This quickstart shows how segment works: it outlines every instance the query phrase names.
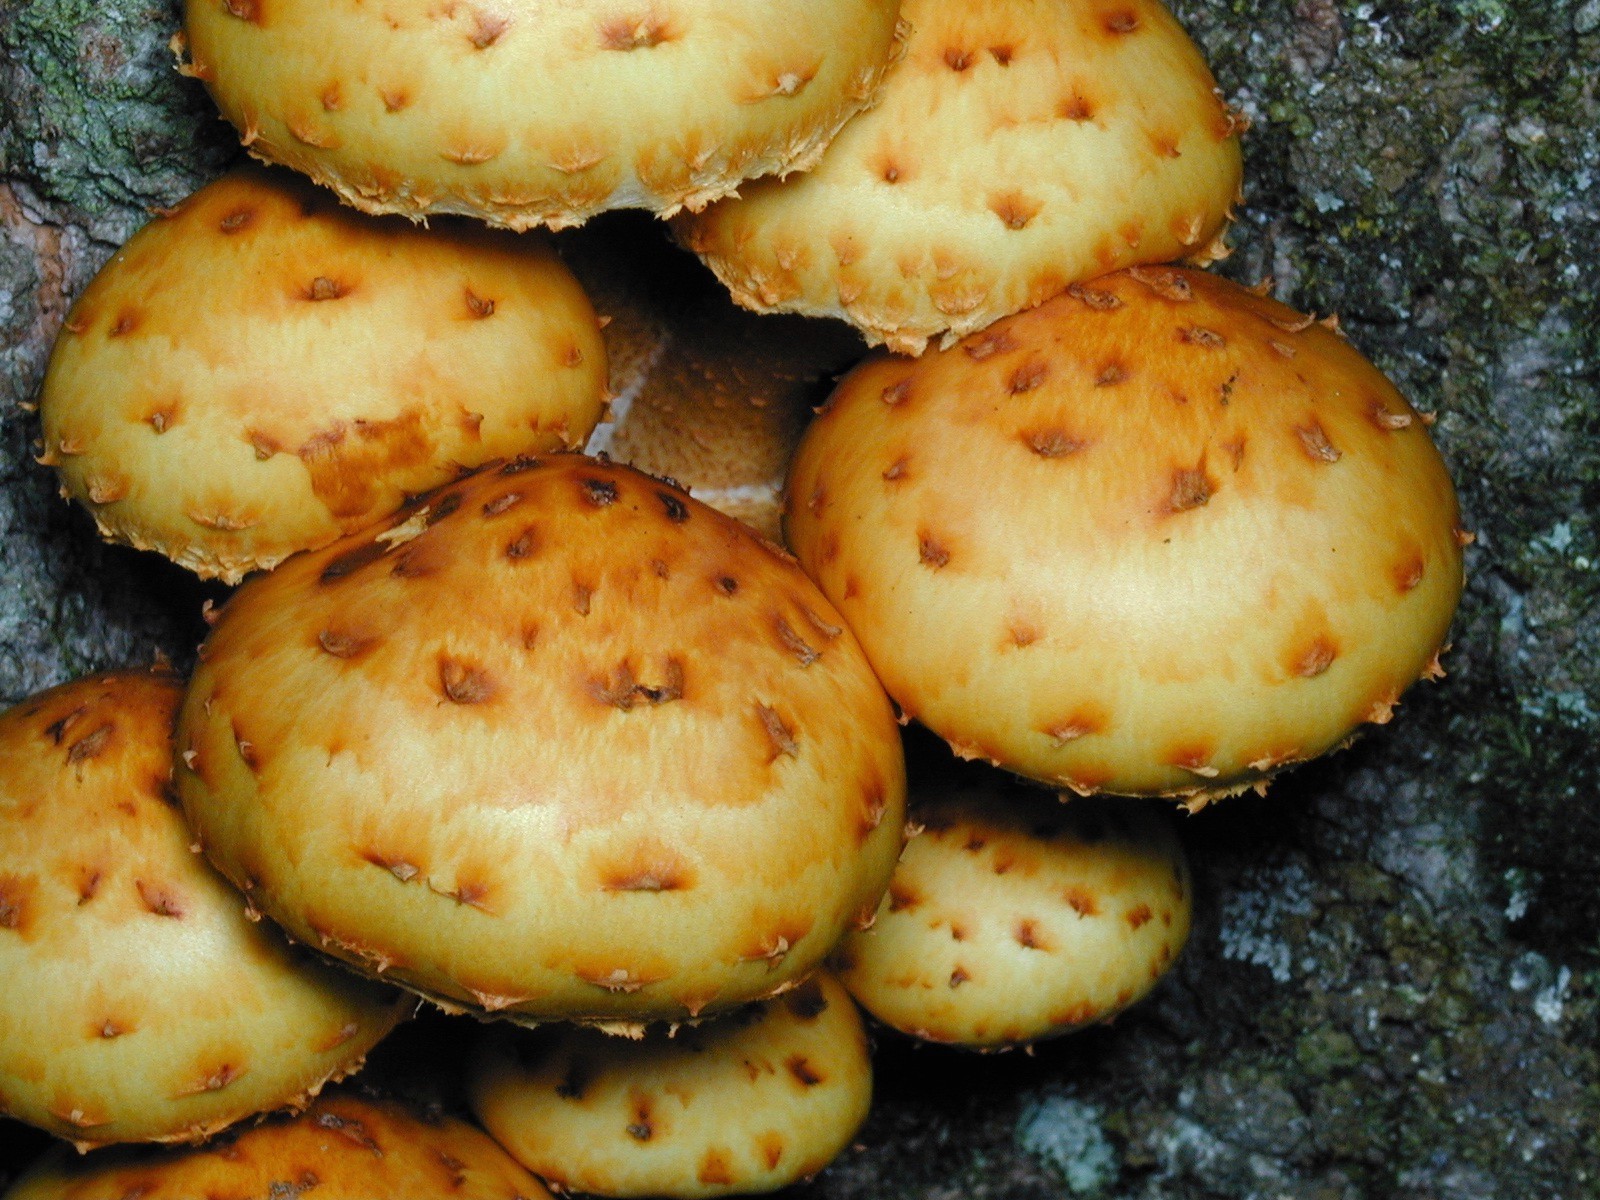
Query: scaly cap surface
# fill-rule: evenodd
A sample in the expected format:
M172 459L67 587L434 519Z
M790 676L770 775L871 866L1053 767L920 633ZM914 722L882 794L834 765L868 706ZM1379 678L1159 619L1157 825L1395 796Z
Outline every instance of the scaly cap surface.
M562 1188L608 1197L698 1197L770 1192L817 1173L847 1145L867 1115L873 1084L863 1020L839 982L820 974L782 997L673 1034L653 1030L642 1042L625 1041L591 1030L496 1031L486 1035L472 1070L473 1109L494 1138L540 1177Z
M231 172L144 227L110 260L73 308L54 351L41 398L45 462L57 468L67 493L88 508L106 538L158 551L200 574L232 581L384 517L414 495L494 457L581 446L600 416L606 384L605 352L595 316L581 288L544 242L442 221L429 230L361 217L291 174L252 167Z
M839 617L792 562L738 524L647 475L577 455L493 467L430 496L396 518L249 582L230 600L206 644L181 714L179 791L209 855L265 911L305 941L449 1004L533 1020L676 1021L782 991L809 972L850 924L876 907L901 843L903 760L888 701Z
M984 786L944 787L919 798L913 819L925 828L906 847L873 926L846 937L835 958L844 984L873 1016L918 1039L985 1049L1007 1048L1067 1033L1112 1017L1147 994L1174 961L1188 937L1192 893L1184 853L1166 820L1140 804L1102 798L1062 800L996 774Z
M1226 281L1197 272L1141 268L1108 277L915 362L879 355L846 378L802 442L788 483L786 531L802 564L841 610L894 699L958 750L1071 790L1180 795L1200 801L1336 747L1365 722L1386 722L1404 689L1433 673L1462 587L1462 538L1454 489L1420 417L1378 371L1330 329Z
M169 794L173 722L182 687L167 676L129 673L88 677L35 696L0 716L0 1032L0 1110L84 1146L120 1141L196 1141L245 1116L302 1102L328 1079L356 1069L369 1049L411 1008L411 1002L289 947L275 929L247 920L243 899L190 848L191 837Z
M439 4L424 0L187 0L187 73L202 79L253 155L301 170L368 213L464 213L515 229L569 226L608 208L641 207L666 215L703 206L753 176L806 169L844 122L870 101L897 45L897 0L600 0L555 4L540 0Z
M843 318L898 352L920 354L929 339L943 335L945 344L1054 295L1069 284L1134 264L1209 257L1239 191L1239 121L1227 109L1199 52L1158 0L908 0L903 11L913 30L904 60L889 74L878 106L847 125L812 172L787 180L756 182L697 216L680 218L678 232L747 307Z

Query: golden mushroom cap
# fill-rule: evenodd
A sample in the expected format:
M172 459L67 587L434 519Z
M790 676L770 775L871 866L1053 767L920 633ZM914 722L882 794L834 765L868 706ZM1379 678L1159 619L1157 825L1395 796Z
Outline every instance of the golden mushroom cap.
M1165 815L1128 800L1083 797L1066 803L1050 794L997 775L982 784L941 788L914 809L914 820L924 828L907 845L872 927L846 936L835 958L846 988L875 1017L902 1032L926 1040L989 1050L1027 1044L1109 1019L1147 994L1176 959L1190 932L1191 891L1185 855Z
M1340 744L1365 722L1383 723L1413 680L1438 672L1438 657L1462 588L1462 535L1454 487L1420 417L1378 371L1331 330L1224 280L1193 271L1139 268L1100 280L916 362L879 355L845 379L802 443L788 482L787 534L802 563L844 615L893 698L960 752L1072 790L1205 797L1246 786Z
M949 342L1048 298L1071 283L1129 265L1208 255L1241 186L1240 123L1224 104L1198 50L1158 0L907 0L903 12L913 28L904 59L889 76L879 105L846 126L815 169L798 178L754 183L695 217L681 217L677 230L746 307L842 318L896 351L919 355L931 337Z
M447 1196L458 1200L549 1200L550 1193L482 1132L459 1119L434 1113L418 1116L399 1103L345 1093L325 1095L297 1116L276 1119L204 1146L179 1150L116 1149L81 1158L59 1150L50 1152L5 1194L4 1200L191 1200L201 1197L244 1196L275 1200L314 1195L319 1200L371 1200L375 1197L418 1199Z
M511 0L469 5L397 0L379 6L357 0L187 0L185 24L190 75L200 78L253 155L301 170L365 212L413 215L461 213L515 229L570 226L604 210L635 206L665 215L702 206L752 176L806 169L843 123L870 101L897 48L897 0L584 0L575 3Z
M485 1037L472 1069L472 1106L494 1138L533 1172L560 1189L613 1197L703 1197L770 1192L817 1173L843 1150L867 1116L872 1090L871 1064L863 1021L840 983L820 974L781 997L677 1032L653 1031L641 1041L629 1041L582 1028L494 1031Z
M749 530L645 474L578 455L493 467L430 496L394 519L248 582L229 602L205 645L180 718L178 783L185 807L214 862L296 937L443 1002L530 1020L677 1021L776 993L810 972L852 922L875 908L903 839L904 763L889 703L849 632L796 565Z
M0 1029L0 1110L84 1146L123 1141L195 1141L247 1115L302 1102L328 1080L358 1069L366 1053L413 1006L408 997L371 985L287 945L272 927L248 921L243 899L191 849L191 837L170 795L173 722L182 687L166 675L124 673L88 677L39 694L0 715Z
M202 575L233 581L393 513L406 499L493 458L581 446L600 417L606 385L606 359L598 322L581 288L545 242L443 221L430 230L362 217L292 174L252 167L230 172L143 228L113 257L74 306L53 354L40 401L46 462L57 468L67 494L89 508L105 537L160 552Z

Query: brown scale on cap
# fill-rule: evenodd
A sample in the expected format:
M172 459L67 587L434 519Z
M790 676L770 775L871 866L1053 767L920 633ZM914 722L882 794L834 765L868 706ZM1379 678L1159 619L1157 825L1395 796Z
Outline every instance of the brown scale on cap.
M0 928L25 935L29 932L31 911L31 898L38 882L33 878L14 875L0 875Z
M1319 422L1314 419L1306 425L1296 426L1295 433L1305 454L1315 462L1329 464L1338 462L1342 456L1342 452L1330 441L1327 433Z
M599 29L600 45L604 50L626 52L642 49L649 49L673 40L677 36L668 22L655 14L616 18L603 22Z
M1314 678L1324 673L1331 667L1338 656L1338 646L1326 635L1316 637L1309 645L1295 657L1292 668L1295 675L1304 678Z
M116 729L115 722L106 720L76 740L71 742L66 751L66 761L68 765L76 765L97 757L104 753L111 741Z
M1385 712L1374 700L1429 674L1460 592L1459 512L1446 470L1405 400L1339 336L1264 297L1200 272L1156 266L1110 274L915 362L873 356L843 381L803 442L791 472L790 494L803 497L825 473L831 502L819 514L792 505L786 531L800 559L849 620L894 699L955 746L1034 778L1074 789L1208 798L1260 782L1267 751L1292 748L1300 761L1339 747L1357 723ZM1004 631L1019 610L1051 636L1018 655ZM1118 719L1090 736L1072 726L1084 706ZM912 445L915 468L887 487L882 474ZM1008 383L1037 363L1049 369L1035 386L1014 392ZM1193 573L1200 562L1230 564L1200 588ZM903 389L916 402L884 406L885 389ZM1269 344L1287 337L1297 349L1287 360ZM1287 685L1305 697L1287 706L1275 690ZM1375 405L1412 423L1374 420ZM1115 648L1142 647L1136 665ZM1312 601L1326 608L1314 622L1305 616Z
M1076 454L1088 447L1087 442L1075 437L1060 427L1053 426L1044 428L1028 430L1018 435L1020 439L1032 453L1044 459L1056 459Z
M1142 26L1137 12L1130 8L1117 8L1107 11L1102 18L1103 28L1109 33L1115 35L1126 35L1136 32Z
M446 699L456 705L479 705L487 702L495 696L496 688L493 678L486 669L443 655L439 660L438 673L440 687Z
M184 907L176 893L169 886L135 879L135 887L142 902L149 912L159 917L181 919L184 915Z
M1027 228L1043 209L1043 203L1018 192L1012 191L993 196L989 202L989 207L1005 226L1008 230L1021 230Z
M348 660L357 658L377 644L378 639L364 636L350 632L331 629L324 629L317 634L316 643L322 651L336 658Z
M1095 104L1080 91L1075 89L1060 101L1056 109L1057 116L1064 120L1079 122L1088 122L1094 119L1096 112Z
M1006 384L1006 390L1013 396L1036 389L1044 383L1050 374L1050 367L1047 362L1040 360L1033 360L1017 368L1009 377Z
M338 148L341 143L337 135L330 129L316 125L311 119L302 114L289 113L284 116L283 123L290 136L297 142L308 147L330 150Z
M355 290L353 285L342 280L320 275L311 280L301 291L301 298L314 302L322 302L342 299Z
M1179 468L1173 472L1171 491L1167 506L1173 513L1182 513L1208 504L1215 491L1215 486L1202 465L1195 468Z
M467 37L476 50L485 50L499 42L513 24L510 18L501 14L474 11L474 28Z
M1051 949L1040 929L1038 923L1032 920L1022 920L1017 923L1013 930L1013 938L1018 945L1024 949L1047 951Z
M209 852L230 877L260 871L252 902L303 939L435 998L479 1009L491 993L516 1017L634 1022L714 1012L802 978L885 885L903 825L903 770L891 710L839 616L782 553L678 491L623 467L574 456L553 456L479 473L428 496L370 531L298 559L234 595L212 633L183 734L200 767L215 760L241 698L261 696L260 710L239 718L261 760L274 765L257 779L266 810L333 821L345 850L303 874L233 841L210 817L237 801L225 766L180 771L178 785ZM360 896L397 867L428 887L389 888L401 921L376 929ZM264 619L280 589L295 615L271 620L303 631L293 643L267 647ZM543 896L571 885L594 896L598 909L562 916ZM306 728L317 729L308 760L330 767L302 780L295 765ZM470 844L500 846L493 864L467 861ZM517 532L522 512L540 514L536 536ZM267 699L259 688L292 688L297 701ZM474 980L457 978L449 962L474 961ZM515 589L483 578L517 570ZM393 570L406 561L427 564L424 573ZM381 815L359 797L383 795ZM648 798L650 838L638 832Z
M207 1069L190 1084L174 1093L174 1099L184 1098L211 1092L218 1092L226 1089L247 1071L230 1063L224 1063L216 1067Z
M1011 621L1006 628L1006 638L1010 645L1019 649L1027 648L1039 641L1041 634L1038 628L1032 624L1024 621Z
M1113 361L1105 363L1098 367L1094 376L1093 383L1096 388L1112 388L1127 382L1130 377L1129 369L1123 363Z
M89 864L82 864L74 869L74 887L78 897L78 905L81 906L90 902L97 896L106 873L102 867Z
M1397 589L1402 592L1410 592L1421 584L1426 573L1426 561L1419 555L1402 560L1394 570L1393 576Z

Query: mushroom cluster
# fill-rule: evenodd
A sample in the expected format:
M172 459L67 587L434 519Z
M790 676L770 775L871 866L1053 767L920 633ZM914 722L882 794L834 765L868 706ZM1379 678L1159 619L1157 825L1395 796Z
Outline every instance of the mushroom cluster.
M1385 722L1412 681L1435 676L1463 579L1459 510L1424 418L1334 330L1207 272L1239 194L1241 122L1159 0L818 0L466 5L412 0L189 0L178 46L254 156L302 171L344 200L275 168L243 167L160 215L111 261L69 313L43 388L41 457L106 535L233 584L187 682L148 672L89 677L21 703L0 727L0 1109L79 1144L221 1140L182 1150L127 1149L45 1160L8 1196L253 1194L546 1195L707 1196L772 1191L818 1172L852 1140L871 1104L871 1033L982 1051L1018 1048L1109 1020L1155 988L1188 939L1193 891L1171 800L1197 810ZM441 1097L489 1132L330 1083L348 1074L418 999L492 1024ZM662 290L662 256L600 234L540 236L619 206L664 216L742 305L785 317L731 314L721 293ZM942 738L908 758L896 719Z

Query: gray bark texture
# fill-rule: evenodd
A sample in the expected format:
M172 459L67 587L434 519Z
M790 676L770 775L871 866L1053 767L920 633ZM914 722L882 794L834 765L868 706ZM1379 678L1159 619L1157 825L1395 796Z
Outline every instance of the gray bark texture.
M1246 139L1247 193L1224 272L1249 283L1270 275L1277 296L1306 311L1339 314L1346 335L1438 419L1432 434L1452 467L1475 543L1446 681L1411 692L1393 724L1344 753L1293 772L1266 796L1227 801L1181 825L1197 873L1196 928L1181 964L1150 1001L1108 1026L1022 1054L986 1058L879 1037L879 1101L856 1147L795 1197L1026 1200L1048 1197L1452 1198L1600 1197L1600 396L1600 0L1178 0L1176 13L1206 50L1223 89L1255 122ZM170 0L0 0L0 698L10 700L92 669L192 658L202 601L222 594L143 554L102 546L32 458L37 419L27 410L68 303L151 207L176 202L238 154L201 89L175 74L166 43L179 18ZM0 1122L0 1181L33 1140Z

